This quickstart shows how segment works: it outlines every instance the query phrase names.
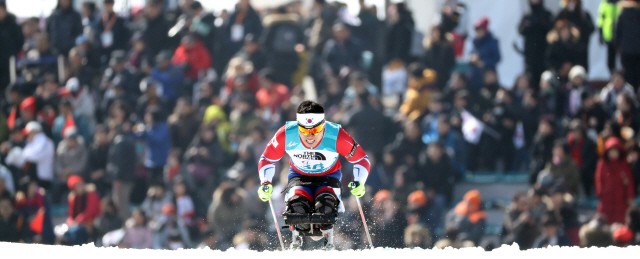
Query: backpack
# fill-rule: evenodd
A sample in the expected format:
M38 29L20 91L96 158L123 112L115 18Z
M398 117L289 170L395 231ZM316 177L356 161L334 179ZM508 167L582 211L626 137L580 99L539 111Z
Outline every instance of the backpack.
M274 51L284 53L295 53L295 47L297 43L297 31L294 25L288 24L284 24L279 26L278 26L275 32L272 45Z

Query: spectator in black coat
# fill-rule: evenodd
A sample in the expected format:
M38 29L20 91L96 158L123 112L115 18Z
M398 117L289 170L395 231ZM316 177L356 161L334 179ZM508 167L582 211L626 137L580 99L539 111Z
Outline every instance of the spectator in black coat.
M9 58L18 54L22 48L24 41L22 30L18 25L15 16L7 11L5 2L0 2L0 97L4 97L5 88L9 85Z
M260 17L250 4L250 0L240 0L236 6L235 11L230 16L227 23L223 25L222 34L223 50L226 55L220 59L220 62L226 64L234 54L238 52L243 47L244 39L247 34L252 34L256 37L260 37L263 30L263 26Z
M169 25L162 15L162 11L164 6L164 0L150 0L144 9L146 22L146 26L142 33L142 38L148 51L149 56L156 57L158 53L168 47L170 42L168 37ZM152 67L156 64L148 64Z
M555 138L554 135L554 130L553 121L549 118L542 118L538 125L538 130L534 138L530 153L530 177L529 181L531 185L536 182L538 174L551 159L552 157L552 150L554 143Z
M561 2L563 8L555 19L556 21L561 20L567 20L579 30L580 36L580 40L579 40L581 47L578 52L578 59L577 63L583 66L588 72L589 66L588 54L590 37L596 29L590 14L582 6L582 0L566 0Z
M440 142L432 142L427 147L426 152L420 152L419 164L420 170L415 180L418 182L422 182L426 188L435 190L436 194L442 196L446 199L446 204L448 204L452 201L453 191L453 186L455 182L455 172L451 166L448 155L445 153L443 144Z
M75 46L76 38L83 33L82 20L81 15L73 9L72 2L71 0L58 0L58 4L56 8L48 19L47 21L46 30L53 47L60 53L66 56L71 48Z
M322 55L324 59L328 64L335 76L341 75L345 75L340 73L343 68L349 68L351 71L356 70L360 67L360 61L362 57L362 49L360 43L354 38L350 37L350 31L344 24L338 23L333 27L334 37L326 42Z
M99 194L103 196L107 193L110 188L111 183L106 180L106 171L108 159L108 153L110 145L108 135L108 131L105 127L98 125L95 130L94 139L89 149L87 169L88 174L85 178L95 185Z
M455 55L450 37L450 34L443 34L439 26L434 26L431 30L431 36L425 41L425 52L421 60L426 68L435 70L437 74L437 80L436 85L441 91L445 87L455 65Z
M131 122L125 122L111 133L115 136L108 152L106 172L107 176L113 181L113 198L118 206L121 218L129 218L129 197L133 188L133 183L135 178L134 174L136 167L137 156L135 150L135 144L134 140L131 136Z
M545 39L547 34L553 26L551 12L544 8L543 0L529 0L531 12L523 16L518 27L519 32L524 38L524 49L525 69L532 79L533 85L537 86L539 83L540 76L545 69L544 58L548 43Z
M421 136L421 129L419 123L415 121L408 121L404 126L404 132L398 133L396 138L388 147L396 162L408 166L412 169L418 165L418 160L420 152L424 149L425 145L422 141ZM413 177L409 177L410 180Z
M396 3L394 6L390 19L392 22L388 29L386 39L387 39L386 50L386 61L388 62L396 58L400 58L405 64L410 64L412 60L411 59L410 53L412 41L412 36L415 24L415 23L412 17L412 12L409 11L405 3Z
M28 222L21 216L15 212L11 199L6 197L4 198L0 198L0 242L14 242L27 241L28 233Z
M130 37L130 33L125 23L124 19L114 12L114 0L104 0L103 9L104 7L104 13L95 26L95 40L97 47L101 49L102 60L106 63L106 61L114 50L124 50L127 46Z
M556 22L554 29L547 34L547 42L550 44L546 51L545 57L546 63L546 68L556 71L563 77L567 78L569 70L574 66L578 64L584 66L584 62L580 61L581 50L583 46L580 42L581 37L582 37L578 29L570 25L567 20L560 20Z
M538 238L535 242L534 248L545 248L548 246L557 246L561 247L573 245L569 239L564 235L559 232L559 224L558 220L555 215L549 214L544 217L542 221L543 231L543 235Z
M240 57L244 60L252 61L254 71L260 71L267 66L267 56L264 50L259 43L258 39L252 34L248 34L245 39L244 47L233 57Z
M299 61L298 52L303 50L302 45L304 38L304 34L298 24L300 17L296 14L288 13L285 7L280 7L275 14L268 15L264 19L265 28L260 40L260 43L266 54L267 60L267 67L272 68L275 73L276 79L283 84L292 87L292 75L298 68Z
M631 0L629 1L621 1L619 5L621 12L618 18L615 34L615 41L621 56L622 66L627 73L625 73L625 80L629 83L637 90L640 85L640 63L640 47L637 42L640 42L640 3L636 0Z
M570 131L567 136L567 142L570 148L571 153L569 153L580 169L580 176L584 190L586 196L591 196L593 193L595 172L598 159L596 144L586 136L586 132L580 119L575 119L569 126Z

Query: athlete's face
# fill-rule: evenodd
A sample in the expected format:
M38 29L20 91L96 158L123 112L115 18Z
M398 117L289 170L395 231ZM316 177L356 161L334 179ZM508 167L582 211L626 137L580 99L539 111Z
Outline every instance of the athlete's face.
M310 135L312 134L306 135L302 134L299 130L299 133L300 139L305 142L306 145L309 146L313 147L319 143L322 138L324 134L324 127L321 132L319 134L315 135Z

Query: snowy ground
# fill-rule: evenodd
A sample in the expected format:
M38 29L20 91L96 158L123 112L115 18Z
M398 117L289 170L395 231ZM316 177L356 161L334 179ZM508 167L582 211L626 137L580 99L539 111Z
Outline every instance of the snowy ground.
M449 248L443 250L397 249L376 248L372 250L354 251L333 251L329 252L313 251L305 251L295 252L291 251L281 252L270 252L240 251L232 250L224 252L205 249L181 250L177 251L155 250L141 250L110 248L98 248L88 245L77 247L53 246L7 243L0 242L0 249L3 255L16 255L22 258L49 258L53 257L76 258L107 259L142 258L148 259L203 258L215 258L219 259L230 258L249 258L249 256L257 256L261 259L281 258L292 258L301 254L311 255L311 253L326 253L332 258L432 258L436 259L453 258L471 258L476 259L489 258L494 259L503 258L516 259L567 258L615 258L626 257L640 254L640 247L616 248L618 247L581 249L576 247L570 248L562 248L554 247L547 249L535 249L522 252L514 246L504 246L487 253L479 248L467 248L458 250Z

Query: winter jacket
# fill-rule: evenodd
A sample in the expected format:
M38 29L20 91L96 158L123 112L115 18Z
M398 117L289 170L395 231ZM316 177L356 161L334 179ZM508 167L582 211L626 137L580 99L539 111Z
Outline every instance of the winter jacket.
M341 43L333 39L328 40L325 45L322 54L323 59L331 68L334 74L335 75L339 75L341 67L349 67L352 69L359 69L362 57L362 48L359 42L354 38L350 37Z
M409 64L411 60L410 52L411 48L413 34L415 23L410 12L404 14L400 14L399 20L391 25L388 29L386 35L386 63L396 58L401 59L405 64Z
M516 242L521 250L529 249L533 247L535 243L534 242L539 234L538 224L535 220L535 217L533 223L520 221L520 217L523 212L518 210L513 206L510 206L507 210L504 216L503 229L505 232L506 236L504 237L505 243L509 244L512 242ZM532 217L534 215L529 215Z
M101 48L103 49L103 54L110 55L111 51L116 50L125 50L129 42L130 34L124 19L118 15L114 13L110 14L105 13L101 18L96 24L94 34L95 38L94 42ZM105 46L105 42L102 42L102 34L105 33L109 33L109 31L112 35L112 45L108 47Z
M136 166L136 156L134 140L129 136L125 134L120 134L115 136L108 152L106 172L108 179L129 182L133 182L134 178L134 173Z
M574 65L585 65L580 60L581 51L584 49L584 45L580 43L581 36L578 29L572 27L571 30L572 36L569 40L565 42L561 40L558 32L554 30L547 35L547 41L549 45L545 54L545 66L547 69L551 69L558 72L564 63L570 63Z
M61 55L68 56L69 50L75 46L76 38L83 33L82 20L80 14L71 7L65 9L59 8L55 10L47 20L46 31L48 34L52 47L58 51Z
M142 39L145 43L146 47L149 51L149 55L152 57L156 57L159 52L169 47L169 38L168 36L169 26L163 16L162 14L157 17L152 19L146 17L146 28L142 32Z
M536 5L531 4L532 12L523 16L518 26L518 31L524 38L524 50L525 66L528 71L537 71L542 72L544 69L544 55L548 46L548 43L545 39L547 34L552 27L552 14L545 8L542 2ZM539 76L537 73L532 76Z
M179 90L181 90L184 77L184 73L180 67L170 65L166 70L162 71L158 67L154 68L151 72L151 77L159 82L162 86L162 97L167 100L172 101L177 100Z
M500 62L501 58L498 41L491 32L487 32L485 36L481 38L473 40L473 49L472 54L477 54L480 60L484 63L484 67L480 68L474 65L471 66L471 85L475 87L476 90L482 86L485 71L492 69L496 69L498 63Z
M427 189L432 189L439 195L443 195L446 199L447 202L452 201L453 191L453 186L455 182L455 175L456 173L449 162L449 158L444 152L442 157L437 162L427 157L426 152L420 152L420 169L415 180L418 182L422 182Z
M37 169L37 175L39 180L48 181L53 181L54 177L54 158L55 154L54 145L52 141L43 133L38 133L33 139L32 141L27 143L22 153L22 157L26 162L30 162L36 165Z
M616 223L624 223L625 219L626 211L629 205L627 200L635 198L635 191L634 180L631 169L625 158L622 142L617 138L613 137L608 139L605 144L605 153L598 161L595 178L596 194L600 201L598 208L598 212L605 215L609 224ZM616 147L620 152L620 158L615 161L608 160L606 151Z
M146 141L145 150L145 156L144 165L148 168L153 168L162 167L166 164L169 153L171 147L169 131L166 122L156 122L155 124L147 127L146 131L137 136L140 137Z
M210 54L208 50L204 46L201 42L196 42L193 47L189 49L186 45L180 45L176 50L172 58L171 62L173 65L177 65L186 66L185 73L184 77L191 79L198 80L200 73L203 73L212 66L212 62Z
M607 43L613 43L616 28L616 24L618 17L620 14L620 9L617 4L618 0L602 0L599 6L598 11L597 25L598 25L600 32L600 36L603 41Z
M284 67L293 69L297 68L299 60L298 55L294 48L296 44L302 44L304 40L304 35L298 24L300 17L296 14L272 14L264 17L264 26L265 26L260 43L267 56L267 66L276 69Z
M248 34L253 34L254 36L259 38L262 34L263 26L259 15L250 5L247 10L243 12L239 9L236 9L231 15L228 20L227 24L223 25L223 36L224 40L225 50L232 54L237 52L244 44L244 37ZM232 31L234 26L241 26L242 28L243 35L234 41L231 36L232 36Z
M94 142L89 148L88 153L88 157L87 170L86 170L89 174L98 170L103 170L106 172L107 165L108 163L108 159L110 144L100 145Z
M591 34L595 31L595 27L591 16L588 11L585 10L585 8L579 9L576 6L576 10L572 11L565 9L561 10L555 20L565 19L576 26L579 31L580 36L579 40L581 47L578 51L578 57L577 64L582 65L588 72L589 68L588 55L589 43Z
M439 90L443 90L449 80L456 63L455 56L451 41L444 39L438 42L433 42L429 40L425 47L425 52L421 60L425 67L431 69L435 70L437 77L436 85Z
M536 240L533 248L543 248L548 245L551 246L556 246L563 247L574 246L571 242L566 236L562 235L557 235L556 237L552 238L546 237L548 236L543 235ZM553 244L551 243L553 240Z
M24 242L29 240L27 240L29 233L28 226L26 221L24 217L19 215L15 212L10 215L10 218L4 218L0 216L0 242Z
M634 89L629 83L625 83L623 87L619 91L615 89L613 83L609 83L602 89L599 96L604 109L611 117L615 111L617 107L617 97L622 94L627 94L631 96L635 101L636 95ZM604 120L600 123L604 124Z
M353 138L358 140L359 145L366 148L367 152L373 151L372 155L376 156L381 155L385 144L386 144L392 141L392 136L391 121L379 110L373 107L367 103L363 103L360 107L355 107L348 112L349 116L344 118L343 127L347 128Z
M561 181L563 182L564 186L566 186L573 195L578 194L579 187L581 183L580 176L580 172L578 167L574 161L569 157L565 157L558 165L552 162L548 162L546 168L543 170L548 170L551 174L556 182ZM566 155L569 156L569 154Z
M73 192L69 194L68 199L68 215L67 219L66 224L70 226L76 224L89 225L93 225L94 221L100 214L100 198L95 190L95 186L89 184L85 186L86 189L84 194L78 195Z
M484 235L484 230L487 223L486 213L482 207L482 202L480 194L477 190L473 190L466 193L463 200L445 216L445 228L455 228L458 232L458 239L462 241L471 241L476 245L480 244L481 239Z
M71 175L77 175L84 176L86 172L86 169L88 161L88 151L82 139L78 138L78 144L72 148L67 145L67 140L63 140L58 147L56 152L55 167L56 175L61 176L65 170L69 169Z
M8 68L8 61L10 56L16 56L21 50L24 43L24 38L21 27L17 23L17 19L14 15L9 13L6 18L2 21L0 21L0 68ZM3 89L7 86L2 86Z
M629 54L640 55L640 46L638 46L638 42L640 42L640 5L638 2L630 1L622 1L618 4L621 10L616 27L615 40L616 44L621 54Z

